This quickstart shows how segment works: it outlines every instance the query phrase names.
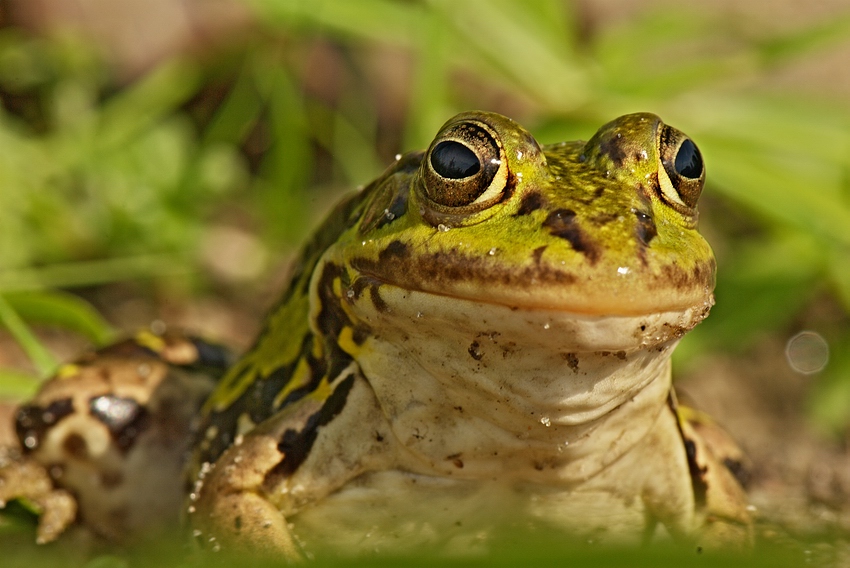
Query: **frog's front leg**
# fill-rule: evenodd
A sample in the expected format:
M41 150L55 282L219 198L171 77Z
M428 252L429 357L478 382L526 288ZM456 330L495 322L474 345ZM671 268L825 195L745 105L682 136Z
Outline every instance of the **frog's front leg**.
M205 549L217 550L221 548L256 552L262 555L296 559L302 556L297 540L288 527L288 519L303 507L322 498L363 472L387 466L393 459L395 443L371 388L353 364L325 389L320 389L283 409L235 441L214 463L201 465L195 489L190 497L189 518L196 541Z

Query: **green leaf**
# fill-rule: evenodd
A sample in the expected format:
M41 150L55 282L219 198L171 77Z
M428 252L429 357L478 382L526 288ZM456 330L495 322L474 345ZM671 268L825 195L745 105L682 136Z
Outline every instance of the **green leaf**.
M6 302L25 320L31 323L51 325L81 334L100 347L115 338L115 332L105 319L87 302L81 298L72 294L56 290L48 291L33 291L14 293L8 293L4 295Z
M0 368L0 400L15 401L27 400L35 394L41 382L38 377L32 375L15 369Z
M40 376L48 376L57 366L57 361L42 344L8 302L0 294L0 324L4 325L23 349L36 368Z

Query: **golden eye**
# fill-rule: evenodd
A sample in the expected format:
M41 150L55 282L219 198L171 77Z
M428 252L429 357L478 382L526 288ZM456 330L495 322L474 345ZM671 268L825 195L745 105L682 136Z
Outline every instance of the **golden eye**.
M495 134L483 124L473 121L464 121L447 127L437 137L429 150L423 169L425 193L430 200L439 205L450 208L464 207L480 203L485 206L501 194L505 187L507 179L507 164L504 159L502 147Z
M664 124L661 131L659 142L659 150L665 176L659 175L661 189L665 197L674 204L677 204L691 210L695 209L704 184L705 174L704 164L700 151L690 138L683 133Z

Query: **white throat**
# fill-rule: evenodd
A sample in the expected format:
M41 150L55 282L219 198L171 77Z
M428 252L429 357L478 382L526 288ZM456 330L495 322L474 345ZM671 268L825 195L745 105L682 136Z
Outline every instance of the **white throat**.
M551 311L530 311L415 292L382 285L379 291L384 309L379 311L366 293L351 302L352 314L373 330L356 357L397 439L409 452L409 463L399 464L416 473L450 475L460 478L481 478L497 472L511 471L517 480L571 483L583 481L624 454L651 429L670 392L669 357L680 336L703 318L697 309L640 316L588 316Z

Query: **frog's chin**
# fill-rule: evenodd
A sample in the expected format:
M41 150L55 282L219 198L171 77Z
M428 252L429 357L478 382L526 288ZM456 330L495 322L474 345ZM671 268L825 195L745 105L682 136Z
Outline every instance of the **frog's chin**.
M363 292L347 298L353 315L368 326L379 329L426 327L430 329L483 337L494 334L517 338L517 342L548 344L553 348L575 351L629 351L650 348L674 343L707 316L713 303L713 296L692 306L667 308L634 314L599 313L571 310L569 306L523 305L511 305L470 299L451 295L412 290L384 283L361 288Z

